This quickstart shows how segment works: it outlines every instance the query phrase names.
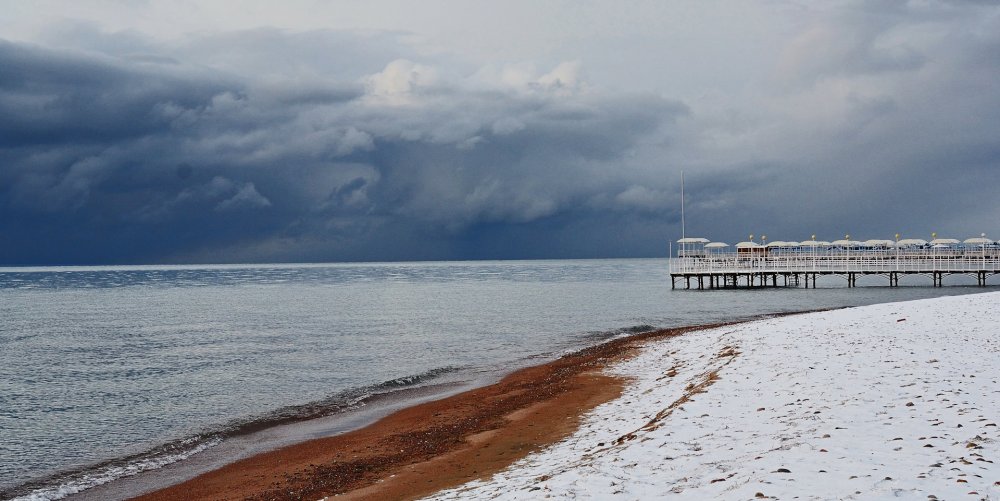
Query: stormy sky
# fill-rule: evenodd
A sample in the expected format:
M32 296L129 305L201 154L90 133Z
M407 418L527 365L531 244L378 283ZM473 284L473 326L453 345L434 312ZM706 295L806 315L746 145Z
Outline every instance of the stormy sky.
M680 237L680 176L685 172L688 234L733 243L752 233L783 240L855 238L930 237L1000 236L1000 8L993 2L931 0L874 2L484 1L193 2L145 1L6 1L0 21L0 265L324 261L665 256L668 241Z

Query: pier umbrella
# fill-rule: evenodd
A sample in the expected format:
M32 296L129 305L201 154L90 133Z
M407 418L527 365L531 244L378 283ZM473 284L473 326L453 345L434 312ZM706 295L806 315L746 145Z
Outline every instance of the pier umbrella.
M897 245L901 247L921 247L926 245L929 243L925 240L921 239L905 239L897 241Z

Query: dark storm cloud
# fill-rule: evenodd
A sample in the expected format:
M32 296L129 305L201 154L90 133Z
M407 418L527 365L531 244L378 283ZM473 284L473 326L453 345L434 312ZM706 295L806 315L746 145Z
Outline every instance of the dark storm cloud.
M754 233L782 239L876 237L952 232L956 238L1000 231L997 173L1000 162L999 16L994 5L925 2L839 5L807 18L767 63L767 77L731 94L716 92L686 103L651 93L603 90L590 85L580 63L566 62L540 71L520 64L475 66L415 47L407 34L263 29L191 36L168 45L131 32L106 33L85 24L60 28L42 46L0 41L0 263L61 263L509 258L665 255L666 241L679 235L679 173L686 172L688 232L732 242Z
M337 64L322 69L323 78L261 78L184 63L171 52L155 55L146 43L143 57L50 49L5 42L0 45L0 67L7 69L0 78L2 188L3 230L10 244L3 248L3 262L104 262L176 260L403 259L414 257L464 257L465 242L487 225L522 225L581 211L590 197L625 187L614 171L638 142L687 112L683 105L650 95L607 96L589 92L578 79L575 65L568 64L516 84L482 75L462 76L405 60L390 61L371 74L346 65L343 78L333 78ZM258 48L260 31L246 35ZM223 46L232 49L237 37L227 37Z
M10 147L58 143L94 143L109 142L164 131L170 126L171 114L185 109L205 106L212 95L224 88L224 83L207 75L186 75L184 70L171 65L147 64L132 64L103 57L69 53L15 44L0 40L0 57L4 70L0 75L0 115L0 145Z

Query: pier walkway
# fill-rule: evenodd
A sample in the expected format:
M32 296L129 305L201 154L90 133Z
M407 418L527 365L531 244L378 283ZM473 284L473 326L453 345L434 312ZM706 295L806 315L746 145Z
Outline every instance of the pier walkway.
M984 238L969 239L964 243L949 239L941 243L917 241L900 241L903 245L884 240L873 243L849 241L825 242L776 242L765 245L748 242L739 243L733 252L727 244L696 238L687 238L679 241L678 255L670 260L669 268L673 289L682 286L686 289L780 287L816 287L817 276L830 275L846 278L848 288L857 286L857 277L863 275L875 275L885 277L889 286L898 286L900 275L926 275L936 287L943 286L944 277L950 275L965 275L975 277L979 286L985 286L987 278L1000 273L1000 246Z

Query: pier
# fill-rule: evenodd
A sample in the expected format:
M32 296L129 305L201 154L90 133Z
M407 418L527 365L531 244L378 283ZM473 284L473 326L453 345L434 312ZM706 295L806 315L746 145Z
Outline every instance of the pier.
M929 242L920 239L855 241L851 240L790 242L778 241L769 243L741 242L732 247L722 242L711 242L703 238L683 238L679 240L677 256L670 259L669 270L673 288L698 289L722 289L776 287L816 287L817 277L827 275L842 277L849 288L857 287L858 276L871 275L884 277L888 286L897 287L901 276L918 275L928 277L932 286L941 287L947 275L964 275L974 277L978 286L985 286L989 277L1000 273L1000 245L982 236L961 241L953 239L934 239Z

